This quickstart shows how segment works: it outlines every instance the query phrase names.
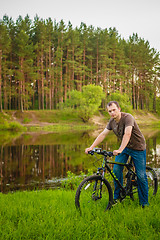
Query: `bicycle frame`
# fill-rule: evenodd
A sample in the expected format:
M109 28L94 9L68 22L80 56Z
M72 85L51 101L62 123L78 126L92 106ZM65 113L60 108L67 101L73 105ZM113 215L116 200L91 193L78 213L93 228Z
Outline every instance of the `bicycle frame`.
M105 176L106 169L119 186L122 192L122 196L120 197L124 198L126 197L128 188L127 190L126 188L122 186L120 182L116 176L113 171L108 164L115 164L120 165L127 168L128 172L127 174L129 173L134 175L134 176L136 175L134 171L131 168L133 167L132 163L132 159L129 163L121 163L113 161L109 161L107 160L107 156L104 156L103 163L102 162L102 167L100 168L98 168L97 174L100 174L101 169L103 171L101 175L102 175L102 180Z

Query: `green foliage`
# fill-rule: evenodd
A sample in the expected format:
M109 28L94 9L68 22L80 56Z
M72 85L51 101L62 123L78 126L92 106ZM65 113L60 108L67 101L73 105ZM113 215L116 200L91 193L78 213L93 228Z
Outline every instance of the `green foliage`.
M0 125L0 131L7 130L9 127L9 123L5 120L1 120Z
M23 124L31 122L32 120L26 117L26 118L23 119L23 123L25 123Z
M68 93L69 99L66 101L65 106L73 108L76 108L80 106L81 105L82 97L82 92L75 90L73 90Z
M120 92L116 91L116 92L111 94L111 95L108 96L107 101L107 102L112 101L117 101L119 104L123 113L124 112L132 113L132 107L130 99L128 95L124 93L122 95Z
M72 108L76 108L77 109L78 115L84 122L87 122L90 118L98 109L101 104L102 100L105 96L105 95L101 87L90 84L91 85L83 86L82 88L82 92L75 90L74 90L70 92L69 93L70 98L67 101L65 105L66 106L68 106Z
M67 172L67 178L65 180L61 181L61 183L62 187L66 189L70 189L75 190L77 187L78 189L78 187L80 183L84 178L93 174L93 170L91 170L89 169L86 175L85 173L81 171L80 175L78 176L70 171Z
M13 131L17 132L26 131L26 128L21 125L20 123L16 122L11 122L11 124L10 122L7 130Z
M8 115L10 114L2 113L0 115L0 131L12 131L19 132L24 131L27 129L25 128L19 123L15 121L11 121L11 117Z
M66 179L61 181L61 186L67 190L75 190L77 189L79 185L85 177L90 176L94 174L94 171L92 169L88 169L87 173L85 173L81 171L80 175L78 175L78 176L70 171L67 172L67 177ZM106 178L109 182L113 182L113 179L109 173L106 173Z
M24 127L19 123L15 121L13 122L9 122L5 120L4 121L3 123L0 123L0 131L10 131L19 132L26 131L26 128Z

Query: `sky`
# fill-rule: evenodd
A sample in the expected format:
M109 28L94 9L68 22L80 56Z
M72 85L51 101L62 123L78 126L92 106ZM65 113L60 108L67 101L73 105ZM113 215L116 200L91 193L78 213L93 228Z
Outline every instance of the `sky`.
M81 22L83 22L88 26L92 25L96 28L99 27L103 29L107 28L107 29L115 27L121 37L127 40L133 33L137 33L139 37L144 38L145 41L149 41L150 47L155 49L160 52L160 0L42 0L0 0L0 18L1 20L6 13L10 17L15 21L20 14L24 18L28 14L32 21L37 14L40 18L45 19L52 18L53 22L55 20L59 23L63 18L63 20L67 26L69 20L71 22L74 28L80 26Z

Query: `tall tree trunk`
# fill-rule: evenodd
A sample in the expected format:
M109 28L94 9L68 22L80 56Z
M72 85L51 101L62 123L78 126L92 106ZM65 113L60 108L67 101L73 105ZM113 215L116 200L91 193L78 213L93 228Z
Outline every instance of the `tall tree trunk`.
M112 76L113 78L112 79L113 87L113 91L114 93L116 89L115 88L116 79L115 78L116 74L115 61L115 48L113 51L113 72Z
M69 72L68 74L68 48L67 46L67 50L66 61L66 71L65 76L64 89L64 99L66 102L67 98L67 88L68 76Z
M98 85L98 72L99 68L98 70L99 60L99 52L98 39L97 42L97 50L96 63L96 85Z
M3 81L3 87L4 101L4 109L7 110L8 108L7 104L8 106L7 96L7 90L6 77L6 71L4 71L4 72L3 76L4 74ZM5 67L6 65L6 58L5 56L4 63L5 61Z
M60 78L60 102L63 103L63 50L61 46L61 65Z
M85 85L85 81L86 75L85 70L86 72L85 68L85 64L86 54L85 43L84 45L83 58L83 80L82 85Z
M135 92L134 79L134 71L132 74L132 106L134 110L135 108Z
M54 109L55 99L55 77L54 68L54 64L52 70L51 86L51 108Z
M157 79L155 76L154 80L153 85L154 83L153 90L154 88L153 97L153 111L156 112L156 95L157 97L156 89L157 83Z
M44 111L44 77L43 62L43 56L44 58L43 54L43 50L41 47L41 87L42 99L41 97L42 108Z
M37 70L38 68L37 73L37 78L38 92L38 108L40 111L41 107L41 93L40 78L40 71L39 66L40 68L39 63L39 53L37 56Z
M73 45L72 52L72 74L71 81L70 90L73 90L74 86L74 81L75 67L74 61L75 49Z
M45 79L45 81L46 85L45 83L46 88L45 95L46 109L48 109L48 89L49 85L48 78L48 55L47 52L45 58L46 64L45 69L46 67L45 73L46 71Z
M23 70L23 59L21 56L20 61L20 69L21 73L20 86L20 104L21 112L25 111L24 110L23 105L23 79L24 75Z
M49 39L49 80L48 78L49 82L49 107L50 111L52 107L51 101L51 99L52 93L51 95L52 91L51 78L51 42Z
M93 63L91 58L91 74L90 81L91 85L93 81L93 69L92 65Z

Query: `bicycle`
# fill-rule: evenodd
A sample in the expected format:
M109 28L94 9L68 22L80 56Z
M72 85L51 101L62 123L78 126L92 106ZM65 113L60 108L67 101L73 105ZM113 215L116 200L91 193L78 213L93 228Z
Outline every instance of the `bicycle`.
M97 148L87 153L93 155L96 154L103 156L102 166L97 169L97 173L86 178L82 181L77 189L75 197L75 204L77 208L81 211L89 206L93 209L95 206L100 205L106 210L111 209L113 202L113 191L111 185L107 179L105 178L105 174L106 170L117 183L120 188L120 196L119 200L120 202L128 197L134 200L134 194L138 192L137 185L138 187L137 180L137 176L134 170L132 158L127 164L108 160L108 158L113 157L113 153L108 151ZM156 195L158 188L158 181L157 176L154 170L150 167L146 165L146 172L148 180L149 191L149 195ZM110 164L118 164L125 167L127 170L125 177L126 181L123 187L116 177L109 165ZM96 162L100 160L101 159L97 159Z

